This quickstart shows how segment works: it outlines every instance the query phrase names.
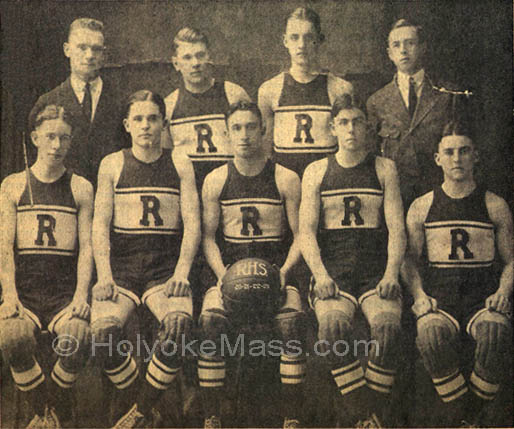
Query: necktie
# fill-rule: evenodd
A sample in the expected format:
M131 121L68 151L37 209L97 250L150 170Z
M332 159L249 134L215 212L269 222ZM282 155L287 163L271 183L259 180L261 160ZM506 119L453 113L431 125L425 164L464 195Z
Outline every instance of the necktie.
M417 96L416 91L416 87L415 82L413 77L409 77L409 83L408 104L408 108L409 114L411 118L413 117L415 112L418 99Z
M86 117L91 121L92 117L92 98L90 88L90 84L86 82L84 97L82 105L83 111Z

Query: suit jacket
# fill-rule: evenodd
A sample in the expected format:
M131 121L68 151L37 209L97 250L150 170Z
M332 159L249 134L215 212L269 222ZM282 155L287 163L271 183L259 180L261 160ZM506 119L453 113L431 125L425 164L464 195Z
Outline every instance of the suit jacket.
M429 78L425 75L421 93L412 120L400 93L396 77L387 85L373 94L368 100L367 105L368 118L372 127L376 134L383 156L393 159L396 163L399 174L402 194L406 211L411 202L417 197L427 192L442 181L442 173L435 163L434 155L445 124L450 117L451 107L451 99L449 95L434 88Z
M57 104L63 106L71 118L72 134L72 143L65 162L68 167L78 174L83 176L89 180L96 186L98 167L103 157L120 149L123 145L119 138L119 131L121 122L120 109L117 94L114 87L110 82L103 79L103 86L93 121L89 121L84 114L82 108L73 91L70 78L52 90L39 98L33 110L42 105L51 104Z

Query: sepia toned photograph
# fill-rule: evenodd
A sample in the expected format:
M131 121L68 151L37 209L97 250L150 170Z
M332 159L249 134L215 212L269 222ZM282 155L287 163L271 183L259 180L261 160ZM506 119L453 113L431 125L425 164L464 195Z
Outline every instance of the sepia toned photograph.
M513 28L513 3L501 0L154 0L124 1L0 0L1 25L0 256L0 428L393 428L514 427L513 288L514 284Z

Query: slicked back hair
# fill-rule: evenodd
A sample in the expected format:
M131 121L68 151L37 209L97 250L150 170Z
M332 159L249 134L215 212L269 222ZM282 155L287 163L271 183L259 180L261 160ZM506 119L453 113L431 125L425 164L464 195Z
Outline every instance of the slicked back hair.
M316 11L308 7L298 7L286 18L285 27L287 27L287 23L292 19L304 20L305 21L310 22L313 26L319 38L319 41L322 42L325 40L325 36L321 30L321 19Z
M423 27L415 23L404 18L401 18L394 22L392 26L388 35L388 44L389 42L389 36L394 29L405 27L411 27L415 28L419 43L424 43L425 41L425 37Z
M367 117L366 110L364 104L357 98L348 93L344 93L334 101L331 111L331 120L335 119L341 110L348 110L357 109L363 112L364 116Z
M228 110L225 115L227 123L231 115L238 111L249 111L255 114L259 120L260 124L262 128L263 123L262 114L256 103L247 101L239 101L230 105Z
M44 105L38 106L32 110L29 120L29 125L30 131L34 131L44 122L48 120L61 119L69 125L71 126L71 120L70 116L64 108L63 106L54 104L48 104Z
M203 43L209 49L209 42L207 36L199 30L195 28L189 27L184 27L178 31L173 40L173 55L176 55L177 50L180 43Z
M104 25L101 21L91 18L82 17L84 18L77 18L70 24L68 32L68 41L70 36L74 30L81 28L99 32L103 34Z

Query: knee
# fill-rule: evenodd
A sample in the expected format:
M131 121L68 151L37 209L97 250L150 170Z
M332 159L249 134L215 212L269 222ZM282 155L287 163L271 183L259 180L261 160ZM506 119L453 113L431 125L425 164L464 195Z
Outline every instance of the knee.
M122 338L123 328L122 322L119 318L112 316L103 317L96 320L91 323L91 331L92 337L95 342L106 342L111 341L118 340Z
M63 324L57 336L57 345L53 348L65 352L60 354L60 358L63 366L67 369L76 371L84 366L89 355L89 349L88 347L91 341L91 331L88 322L82 319L77 318L73 318Z
M204 340L211 340L216 342L220 340L221 334L225 334L228 333L229 327L229 321L224 311L216 309L209 309L202 312L199 319L199 324L201 339Z
M36 346L33 323L28 320L17 317L3 320L0 326L0 347L4 358L9 364L18 363L32 358L35 352Z
M287 342L291 340L301 341L305 338L306 332L306 318L304 312L288 309L281 310L275 318L277 328L283 342Z
M481 321L476 324L475 335L476 346L475 353L475 359L477 364L485 370L503 368L505 360L510 355L512 338L512 329L506 317L504 321L497 321L489 320Z
M318 339L321 341L327 341L328 343L332 343L338 340L347 340L350 335L352 327L351 319L342 311L332 310L323 314L318 317Z

